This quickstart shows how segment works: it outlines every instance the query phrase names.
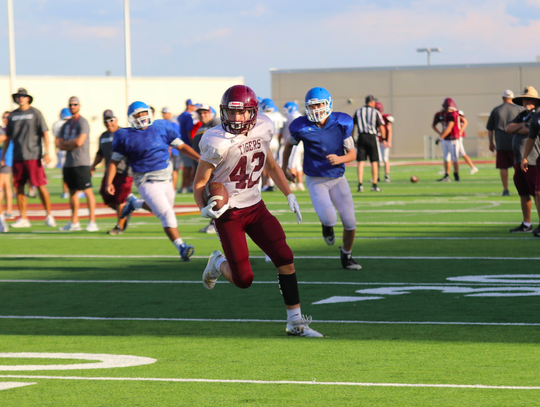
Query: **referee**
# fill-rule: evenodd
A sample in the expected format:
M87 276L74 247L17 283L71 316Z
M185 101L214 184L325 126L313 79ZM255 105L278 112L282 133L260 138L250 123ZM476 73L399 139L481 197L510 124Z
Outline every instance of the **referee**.
M353 119L355 127L358 133L357 143L358 179L358 192L364 192L363 184L364 162L369 158L371 163L372 179L372 186L371 191L380 193L381 189L377 187L380 155L379 143L377 137L380 130L383 141L386 137L385 130L382 117L378 110L374 109L377 100L374 96L368 95L365 99L365 105L355 111Z

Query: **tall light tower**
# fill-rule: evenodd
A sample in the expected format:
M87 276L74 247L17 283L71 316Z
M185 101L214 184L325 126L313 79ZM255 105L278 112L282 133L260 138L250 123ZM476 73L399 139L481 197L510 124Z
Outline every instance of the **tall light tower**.
M15 57L15 44L14 35L13 12L13 7L12 0L7 0L7 14L9 50L9 79L10 77L9 85L10 97L15 91L15 78L16 74ZM12 107L16 106L13 101L12 101ZM11 96L9 99L11 100Z
M442 52L441 48L417 48L417 52L426 52L427 54L427 64L428 66L431 65L431 53L434 52L438 52L438 53Z
M126 112L128 107L131 102L131 46L130 23L130 19L129 0L124 0L124 29L125 51L125 92Z

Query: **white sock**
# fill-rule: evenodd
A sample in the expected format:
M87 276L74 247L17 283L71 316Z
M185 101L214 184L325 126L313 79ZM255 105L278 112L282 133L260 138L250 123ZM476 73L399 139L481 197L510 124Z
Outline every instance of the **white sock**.
M145 201L142 199L137 199L133 204L134 208L136 209L140 209L142 208Z
M224 257L220 257L215 261L215 265L216 269L220 271L221 273L221 269L220 268L222 263L226 261L226 258Z
M287 309L287 320L290 322L300 322L302 316L300 307L299 307L295 309Z
M523 222L524 225L528 227L529 227L533 224L530 222Z
M173 243L175 247L176 247L179 252L180 252L180 246L184 243L182 239L183 238L179 238L175 240L174 239Z
M341 249L342 253L346 254L350 254L353 252L351 251L347 251L342 248Z

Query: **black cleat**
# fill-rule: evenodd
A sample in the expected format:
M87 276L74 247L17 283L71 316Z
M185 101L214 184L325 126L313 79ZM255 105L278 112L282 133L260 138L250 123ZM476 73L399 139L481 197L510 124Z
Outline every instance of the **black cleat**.
M522 223L518 227L514 228L509 231L511 233L528 233L532 232L534 233L532 225L528 226ZM537 229L540 230L540 227Z
M326 226L322 225L322 229L323 237L327 245L331 246L334 245L335 241L335 235L333 227L330 226Z
M359 264L355 262L356 261L352 258L352 254L345 254L340 246L341 258L341 263L343 268L349 270L360 270L363 268Z

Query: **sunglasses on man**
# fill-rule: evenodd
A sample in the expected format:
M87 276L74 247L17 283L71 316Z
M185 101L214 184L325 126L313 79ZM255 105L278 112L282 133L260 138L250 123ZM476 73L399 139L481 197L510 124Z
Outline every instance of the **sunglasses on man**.
M110 119L106 119L105 118L104 123L111 123L115 121L117 119L113 118L108 118Z

